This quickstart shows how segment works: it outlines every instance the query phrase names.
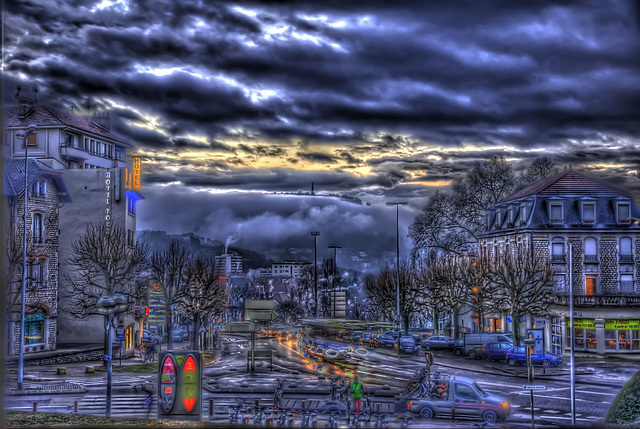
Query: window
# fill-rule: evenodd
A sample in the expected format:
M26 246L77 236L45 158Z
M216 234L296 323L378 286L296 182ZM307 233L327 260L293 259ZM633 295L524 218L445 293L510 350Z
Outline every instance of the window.
M134 232L131 230L127 230L127 245L130 247L134 247L135 243L134 238Z
M583 202L582 207L582 219L583 223L594 223L595 221L595 202Z
M41 309L36 311L25 315L25 333L24 344L36 344L44 342L44 313Z
M520 205L519 219L519 223L522 225L526 224L527 215L526 210L526 203L525 205L524 203Z
M47 271L47 259L40 259L38 260L33 260L28 266L27 278L29 279L28 284L32 287L46 287L47 285L48 274Z
M627 203L618 203L617 208L617 218L619 223L626 223L630 222L630 216L631 218L630 209L630 205Z
M563 338L562 317L552 317L551 332L552 353L562 354L563 350Z
M596 239L592 237L587 237L584 242L584 246L585 262L588 263L598 263L597 250L597 243Z
M466 385L460 383L456 383L455 386L455 392L456 396L463 398L471 399L475 399L476 397L475 393L472 388Z
M37 137L36 133L31 133L33 134L29 134L27 138L27 145L30 146L34 147L37 146Z
M552 262L558 262L565 263L565 244L563 238L553 238L551 246L551 258Z
M549 207L549 216L551 223L562 223L563 221L563 207L562 203L551 203Z
M44 239L44 223L43 214L39 212L33 213L32 222L33 242L36 243L43 243Z
M32 193L31 193L33 197L42 198L46 197L46 181L42 180L37 180L33 183L32 188Z
M620 263L633 263L634 260L632 250L632 241L630 237L622 237L620 240Z
M116 147L115 150L116 160L124 161L125 159L125 152L123 149Z
M633 293L634 291L633 276L632 274L621 274L620 277L620 292L625 293Z
M135 199L131 198L132 197L127 197L128 210L128 214L134 216L135 216Z
M596 286L597 276L595 275L586 275L585 278L585 294L588 295L596 295Z

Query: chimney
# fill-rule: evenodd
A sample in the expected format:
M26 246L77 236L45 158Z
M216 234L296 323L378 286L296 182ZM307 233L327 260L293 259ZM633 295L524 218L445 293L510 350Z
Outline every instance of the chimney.
M34 108L34 104L32 100L28 98L24 97L20 97L19 100L19 117L20 119L24 119L28 114L32 112Z

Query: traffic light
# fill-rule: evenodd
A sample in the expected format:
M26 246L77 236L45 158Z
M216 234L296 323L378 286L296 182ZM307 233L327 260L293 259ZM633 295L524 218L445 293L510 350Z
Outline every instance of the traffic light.
M150 311L150 309L151 308L147 307L145 309L145 315L148 316Z
M159 393L159 402L158 413L159 417L178 416L180 420L190 420L200 421L202 410L202 385L203 361L201 352L189 351L178 353L171 351L165 351L160 354L160 368L158 377Z

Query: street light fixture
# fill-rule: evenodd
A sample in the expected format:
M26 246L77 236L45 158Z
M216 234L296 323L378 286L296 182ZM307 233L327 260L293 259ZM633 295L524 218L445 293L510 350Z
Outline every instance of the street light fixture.
M407 202L387 202L386 205L390 207L396 206L396 262L397 284L397 288L396 301L397 306L396 310L397 324L399 331L402 325L402 321L400 311L400 284L399 261L399 206L404 206L408 204Z
M317 236L320 235L320 232L312 231L311 234L314 238L314 298L315 308L314 313L316 318L318 315L318 309L319 305L318 304L317 271Z
M27 230L28 176L28 136L32 134L36 134L38 130L38 126L34 124L30 124L26 131L18 131L15 136L24 142L25 148L24 177L24 193L23 230L23 250L22 273L21 296L20 336L19 347L18 370L18 390L22 390L23 386L24 364L25 311L26 289L26 275L27 267L26 263L27 255Z
M106 417L111 417L111 401L112 379L112 328L119 326L119 320L116 316L125 311L128 306L128 298L124 295L120 293L115 293L112 295L106 295L102 296L97 300L96 307L96 312L105 316L104 324L107 335L106 353L104 358L107 362L108 367L107 374L106 412Z
M333 264L333 268L332 291L332 312L331 317L335 317L336 310L335 307L335 302L336 298L335 293L335 279L337 272L336 259L337 249L341 249L342 247L343 246L332 245L327 247L334 250Z

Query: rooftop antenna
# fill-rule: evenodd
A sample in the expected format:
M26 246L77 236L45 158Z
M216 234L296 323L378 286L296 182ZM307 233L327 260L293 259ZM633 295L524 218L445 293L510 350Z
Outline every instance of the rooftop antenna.
M570 163L569 168L570 172L572 170L571 165Z
M34 93L34 104L37 104L37 95L38 91L37 87L32 87L32 89Z
M72 104L70 108L70 113L73 114L74 109L74 105Z
M17 91L15 97L15 98L19 98L21 89L21 87L19 86L16 87Z

